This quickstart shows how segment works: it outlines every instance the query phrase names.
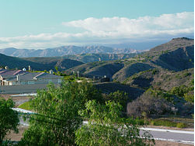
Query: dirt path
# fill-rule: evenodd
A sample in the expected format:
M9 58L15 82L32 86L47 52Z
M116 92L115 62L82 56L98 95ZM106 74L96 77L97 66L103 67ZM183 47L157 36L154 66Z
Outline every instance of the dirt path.
M11 133L7 134L5 139L11 139L11 141L20 141L23 136L24 135L22 135L25 130L29 128L25 126L19 126L18 129L19 129L19 133L15 133L12 131Z

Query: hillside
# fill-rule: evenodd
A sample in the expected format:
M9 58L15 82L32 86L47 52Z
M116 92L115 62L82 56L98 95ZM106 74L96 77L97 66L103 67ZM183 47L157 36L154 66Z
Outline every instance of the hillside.
M16 68L20 69L25 68L27 69L29 65L30 65L33 70L39 70L43 71L44 70L48 70L52 69L55 70L55 66L58 66L59 70L69 69L70 68L79 65L83 64L83 63L78 61L67 59L59 59L61 60L55 59L50 59L50 61L48 61L48 60L44 62L43 60L42 62L36 61L31 61L15 57L5 56L7 55L0 54L0 66L7 66L11 69L15 69ZM37 58L36 59L37 61Z
M86 54L70 55L66 55L62 57L65 58L75 60L82 61L80 62L86 63L98 61L103 61L116 60L125 59L133 57L137 55L137 53L123 54L104 54L100 53L102 54Z
M125 79L123 82L124 84L129 85L133 87L137 87L145 89L152 87L156 89L161 89L167 91L171 90L173 87L177 86L184 85L188 86L193 80L194 76L194 69L192 68L177 72L166 70L160 69L154 68L156 69L152 69L144 71L137 73L130 77Z
M41 70L41 64L32 62L31 61L27 61L20 58L7 56L2 54L0 54L0 66L7 66L11 69L15 69L16 68L21 69L25 67L26 68L30 65L31 67L37 70Z
M38 63L42 63L51 62L51 60L55 60L58 61L56 60L68 59L75 60L85 63L100 61L118 60L122 59L126 59L131 58L137 55L137 53L132 53L128 54L85 54L71 55L67 55L60 57L34 57L22 58L29 61L37 62Z
M31 49L22 49L10 48L0 49L0 53L10 56L21 57L52 57L68 55L88 54L124 54L137 53L137 51L133 49L129 48L124 48L126 49L120 48L116 48L101 46L63 46L59 47L53 48L42 49L44 50L38 49L39 50Z
M122 82L127 78L137 73L139 73L145 71L154 69L158 69L160 73L161 72L175 72L182 71L188 69L190 69L194 67L194 40L185 38L176 38L178 39L173 39L169 42L156 47L145 53L130 61L124 61L125 67L113 76L113 79Z
M194 57L194 40L186 38L177 38L171 40L171 41L151 49L150 51L144 53L137 56L133 58L124 59L116 61L112 61L89 63L79 66L78 66L66 71L70 73L74 70L75 71L81 71L79 72L86 76L92 75L90 76L97 76L102 77L105 75L112 80L122 83L141 88L148 88L151 86L156 86L163 89L168 90L175 86L178 86L182 84L188 84L193 77Z
M147 57L150 58L152 63L162 67L163 68L171 70L179 71L190 68L193 68L194 56L194 41L193 39L183 38L176 38L174 39L173 39L169 42L165 44L163 44L152 49L148 52L144 54L146 55L143 57Z

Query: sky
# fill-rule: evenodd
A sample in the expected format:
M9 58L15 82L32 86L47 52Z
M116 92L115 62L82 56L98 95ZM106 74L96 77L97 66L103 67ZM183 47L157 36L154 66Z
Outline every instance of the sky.
M39 49L63 46L64 45L95 45L118 44L129 44L146 42L167 40L176 37L183 37L194 36L194 0L0 0L0 48L4 48L13 47L21 49L22 48Z

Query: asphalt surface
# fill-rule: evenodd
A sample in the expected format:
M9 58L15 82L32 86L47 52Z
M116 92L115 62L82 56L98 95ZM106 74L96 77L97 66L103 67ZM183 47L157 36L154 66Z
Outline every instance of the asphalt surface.
M154 139L157 140L169 141L183 143L187 144L191 144L194 145L194 131L190 131L174 130L164 129L148 128L141 128L141 133L143 133L143 130L147 130L148 131L152 134Z

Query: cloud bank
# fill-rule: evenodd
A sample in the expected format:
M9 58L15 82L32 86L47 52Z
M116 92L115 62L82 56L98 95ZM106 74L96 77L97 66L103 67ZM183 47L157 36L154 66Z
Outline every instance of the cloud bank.
M0 48L12 47L21 48L36 48L34 49L42 48L55 47L65 45L78 45L107 44L120 43L131 42L135 41L155 39L159 39L169 37L179 37L187 35L191 35L194 34L194 12L181 12L183 13L169 14L164 14L157 17L146 16L144 17L140 17L136 19L131 19L123 17L116 17L108 18L110 17L100 18L101 19L91 17L83 20L79 20L68 22L62 22L62 26L69 28L69 27L78 28L82 29L83 31L79 33L71 33L61 32L52 34L50 33L44 33L36 35L30 35L11 37L0 37Z

